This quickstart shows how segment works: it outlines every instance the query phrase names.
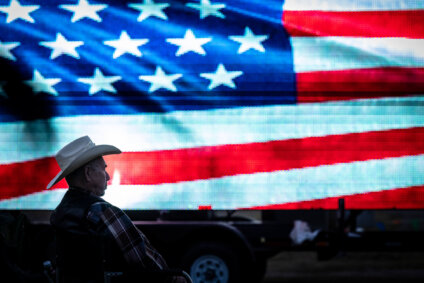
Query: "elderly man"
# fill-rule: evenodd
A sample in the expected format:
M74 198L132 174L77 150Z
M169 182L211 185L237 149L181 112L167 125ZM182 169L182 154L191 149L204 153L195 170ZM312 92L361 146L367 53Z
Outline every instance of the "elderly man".
M69 188L58 206L52 214L50 221L57 230L64 231L79 235L106 235L113 239L128 266L148 270L161 270L167 267L164 259L151 245L142 232L135 227L129 218L123 211L107 202L100 197L104 195L110 177L106 170L107 166L102 156L112 154L118 154L122 151L112 145L95 145L87 135L73 141L60 150L56 155L56 159L61 169L60 173L47 185L48 189L65 177ZM177 277L177 282L185 282L181 277Z

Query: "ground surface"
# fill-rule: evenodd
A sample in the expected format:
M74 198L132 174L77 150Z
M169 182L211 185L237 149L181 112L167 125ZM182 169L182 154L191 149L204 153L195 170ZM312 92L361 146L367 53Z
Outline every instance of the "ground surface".
M270 260L268 264L268 269L263 283L272 283L276 282L295 283L307 282L322 283L334 282L351 283L355 282L364 283L371 282L375 283L386 282L424 282L424 252L419 252L395 253L391 252L367 253L348 253L337 257L329 261L317 261L315 253L309 252L285 252L277 255Z

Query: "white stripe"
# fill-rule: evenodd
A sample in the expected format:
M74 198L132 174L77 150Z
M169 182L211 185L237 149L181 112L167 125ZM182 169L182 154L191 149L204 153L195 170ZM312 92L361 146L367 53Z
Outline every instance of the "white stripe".
M0 123L0 164L24 161L54 155L58 150L71 141L83 135L89 135L96 144L112 144L124 151L149 151L244 143L291 139L319 136L420 127L424 127L424 97L410 97L406 98L392 98L368 100L283 106L256 107L202 111L185 111L162 114L151 114L123 116L96 116L62 117L53 119L28 122Z
M326 71L380 67L424 67L424 39L394 38L366 38L344 37L290 37L294 60L294 72Z
M283 11L314 11L312 10L321 11L381 11L404 10L411 10L424 9L424 1L420 0L285 0L283 7Z
M371 192L424 185L424 154L419 156L385 159L334 165L246 175L240 175L207 180L158 185L130 186L111 187L106 192L105 199L118 206L125 209L197 209L199 205L211 205L213 209L233 209L245 207L279 204ZM52 209L56 207L65 190L54 190L0 202L0 208L11 209Z
M59 189L57 190L47 191L10 199L6 200L0 201L0 209L55 209L60 202L63 196L66 192L66 189Z

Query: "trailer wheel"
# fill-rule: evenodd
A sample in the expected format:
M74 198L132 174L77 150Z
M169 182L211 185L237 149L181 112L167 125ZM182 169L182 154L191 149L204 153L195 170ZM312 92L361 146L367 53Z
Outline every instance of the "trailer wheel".
M229 245L222 243L205 242L194 245L190 248L187 253L183 256L182 261L183 268L189 273L194 283L213 283L223 283L240 282L241 277L239 259L237 255Z

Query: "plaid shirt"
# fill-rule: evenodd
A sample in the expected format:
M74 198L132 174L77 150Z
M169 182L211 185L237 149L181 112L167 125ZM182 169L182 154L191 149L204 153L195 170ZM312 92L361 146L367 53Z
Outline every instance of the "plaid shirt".
M152 270L161 270L167 268L167 264L161 255L155 250L146 237L132 222L128 216L120 209L106 202L98 202L91 205L91 206L87 214L87 220L92 224L92 228L98 231L106 228L113 236L123 255L128 264L135 266L140 266L145 269Z

